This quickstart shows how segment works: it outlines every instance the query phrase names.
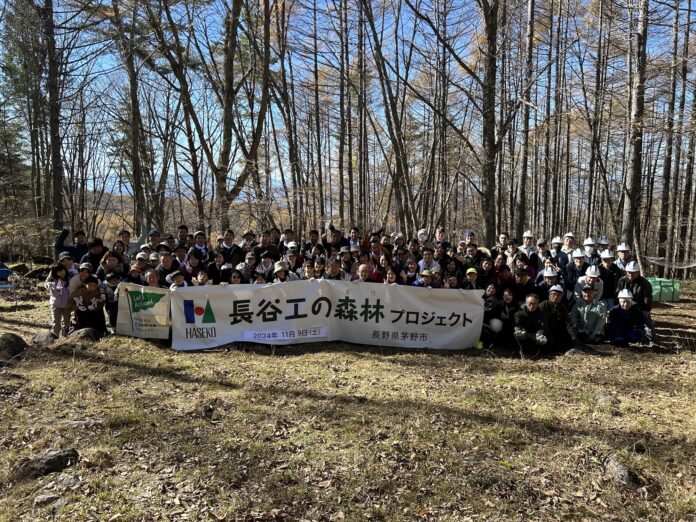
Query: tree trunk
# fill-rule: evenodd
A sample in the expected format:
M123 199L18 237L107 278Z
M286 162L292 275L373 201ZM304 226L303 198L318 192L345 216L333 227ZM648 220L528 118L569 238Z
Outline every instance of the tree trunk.
M622 240L631 245L635 239L640 239L640 222L638 213L641 207L641 179L643 163L643 145L645 85L648 25L648 0L641 0L638 27L635 33L635 70L631 72L632 97L631 106L630 143L630 156L628 178L625 193L626 200L623 215Z
M527 0L527 21L526 38L525 61L525 84L523 96L522 117L522 134L523 138L522 151L522 162L517 193L515 216L516 221L515 230L515 236L520 240L527 222L526 205L527 189L527 180L529 176L529 141L530 125L529 118L530 114L534 41L535 0Z
M59 83L60 65L55 43L55 27L53 5L53 0L45 0L43 11L44 23L44 31L46 39L48 67L47 76L47 87L49 98L49 128L51 153L53 224L54 229L62 229L64 220L63 213L63 179L64 175L61 149L62 143L60 128L60 115L61 105Z

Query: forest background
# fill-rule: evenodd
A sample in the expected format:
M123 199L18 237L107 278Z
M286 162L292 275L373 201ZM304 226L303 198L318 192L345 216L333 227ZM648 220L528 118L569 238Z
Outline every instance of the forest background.
M455 239L465 229L475 229L484 244L492 245L500 229L519 236L528 228L541 238L573 231L580 236L606 234L613 244L627 240L644 256L664 258L655 268L677 277L694 259L694 157L696 145L696 79L691 0L625 2L617 0L258 0L150 0L5 0L0 6L0 248L6 255L49 253L54 232L64 226L113 240L119 228L173 230L180 222L215 233L226 228L292 227L301 235L331 219L339 227L383 225L411 236L419 229L445 226Z

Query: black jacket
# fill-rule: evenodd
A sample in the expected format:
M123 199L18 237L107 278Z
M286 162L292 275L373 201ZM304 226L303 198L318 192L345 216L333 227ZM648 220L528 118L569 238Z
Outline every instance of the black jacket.
M649 312L652 308L653 294L652 286L649 281L642 276L638 276L635 280L630 280L628 276L625 276L619 279L617 287L617 291L627 289L631 291L633 295L633 301L640 306L641 310Z
M548 330L553 341L558 346L567 346L576 334L570 320L569 309L562 303L557 304L548 300L543 302L539 306L540 310L544 313L546 317Z
M524 329L529 334L534 334L539 331L543 332L545 336L549 335L548 331L547 318L543 311L539 308L534 312L529 312L526 307L524 307L515 314L515 327Z
M86 243L81 245L66 246L65 241L69 235L69 230L64 228L56 238L54 246L57 258L61 252L69 252L76 263L79 263L83 256L87 254L89 250ZM94 266L95 271L99 263Z

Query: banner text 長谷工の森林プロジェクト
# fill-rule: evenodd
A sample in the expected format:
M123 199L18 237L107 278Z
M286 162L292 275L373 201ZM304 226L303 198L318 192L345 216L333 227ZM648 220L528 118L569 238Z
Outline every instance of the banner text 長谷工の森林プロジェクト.
M483 321L483 290L457 290L420 288L372 283L313 280L267 285L234 285L179 288L171 292L172 347L177 350L196 350L210 348L237 341L254 342L277 345L298 343L339 341L381 346L444 349L462 349L476 345L480 335Z

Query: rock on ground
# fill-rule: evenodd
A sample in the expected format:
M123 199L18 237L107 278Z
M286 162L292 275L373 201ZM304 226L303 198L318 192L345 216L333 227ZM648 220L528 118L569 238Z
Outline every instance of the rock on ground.
M611 454L605 461L604 466L605 474L613 480L633 489L639 488L642 484L641 478L632 470L620 462L615 454Z
M18 482L26 480L30 480L50 473L62 471L64 469L75 464L79 459L79 453L74 448L62 450L56 449L48 450L36 456L30 458L22 462L10 477L11 482Z
M22 337L11 333L0 334L0 366L2 366L10 363L27 349L27 344Z
M98 337L97 333L94 329L90 328L86 328L82 329L76 330L69 335L69 339L75 341L97 341Z
M33 269L25 273L23 277L40 280L45 280L48 276L50 272L50 266L41 266Z
M51 504L60 499L60 495L50 494L43 494L35 497L34 500L34 506L38 507L47 505Z
M49 331L41 331L34 336L31 341L33 345L40 346L47 346L53 343L55 339Z
M29 270L29 269L26 264L22 263L18 263L18 264L9 265L8 268L14 272L18 274L22 275L26 274Z

